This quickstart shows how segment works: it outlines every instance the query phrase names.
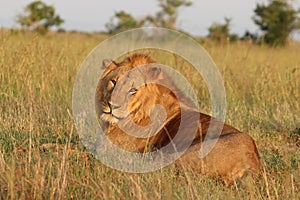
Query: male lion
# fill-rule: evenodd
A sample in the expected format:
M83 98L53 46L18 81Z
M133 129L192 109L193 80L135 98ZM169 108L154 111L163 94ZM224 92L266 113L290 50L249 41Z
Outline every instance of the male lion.
M259 158L255 143L249 135L242 133L233 127L226 124L221 128L223 124L218 120L196 110L194 103L179 90L174 81L153 59L146 55L140 54L133 54L119 63L112 61L105 60L103 63L105 70L99 82L96 92L96 110L105 133L110 140L119 147L131 152L142 152L154 151L172 143L175 151L185 150L186 145L190 146L181 158L177 160L175 164L182 168L189 167L203 174L220 176L227 184L236 179L243 176L247 171L256 172L259 167ZM204 158L200 159L198 153L210 125L216 130L220 130L221 135L218 141L216 135L210 135L209 143L216 142L215 146L209 154ZM183 132L183 134L176 134L179 132Z

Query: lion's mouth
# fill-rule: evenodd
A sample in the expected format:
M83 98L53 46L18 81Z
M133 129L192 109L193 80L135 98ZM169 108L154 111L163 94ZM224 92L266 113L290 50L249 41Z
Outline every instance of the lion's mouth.
M116 123L121 120L127 117L128 115L127 111L122 111L124 110L120 108L122 107L114 107L112 106L108 103L103 103L101 107L101 114L100 116L102 120L112 123Z
M119 120L123 119L123 117L119 117L115 115L111 112L103 112L104 114L109 115Z
M102 111L101 119L105 121L107 121L111 123L116 123L121 120L124 118L117 115L115 115L112 111L112 110L107 111L103 110Z
M118 122L121 118L120 118L109 113L104 113L101 115L101 119L108 122L113 124Z

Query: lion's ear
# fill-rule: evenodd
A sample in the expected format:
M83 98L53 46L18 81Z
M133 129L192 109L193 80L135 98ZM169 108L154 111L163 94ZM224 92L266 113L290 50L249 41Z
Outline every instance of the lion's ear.
M150 80L159 80L163 78L163 76L161 68L157 67L150 67L148 71L148 75Z
M108 74L112 71L116 69L118 66L114 61L109 59L106 59L102 61L103 67L102 65L102 69L105 69L102 75L102 77L108 76L106 75Z
M104 69L108 67L109 65L113 63L113 60L109 59L104 59L102 62L102 69Z

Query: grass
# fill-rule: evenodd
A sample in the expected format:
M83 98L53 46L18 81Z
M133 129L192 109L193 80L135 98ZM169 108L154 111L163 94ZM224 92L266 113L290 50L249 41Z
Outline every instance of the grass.
M121 173L102 164L86 151L78 138L71 115L72 88L78 68L90 51L107 36L70 33L50 34L44 37L28 32L12 32L1 29L0 34L0 199L192 199L300 199L300 151L299 147L300 109L300 55L300 45L296 43L284 48L261 47L246 43L224 44L215 44L207 41L203 44L216 63L223 77L227 94L228 108L226 122L253 136L258 146L262 162L261 175L253 186L240 181L235 185L227 187L216 180L200 176L191 172L179 173L173 165L155 172L144 174L133 174ZM205 88L199 88L198 95L206 99Z

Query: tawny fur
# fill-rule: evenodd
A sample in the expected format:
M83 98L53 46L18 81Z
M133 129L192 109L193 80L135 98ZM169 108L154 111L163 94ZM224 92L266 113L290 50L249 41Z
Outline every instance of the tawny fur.
M168 144L176 135L181 120L182 114L193 123L197 123L198 129L196 135L186 134L180 138L183 145L187 142L193 144L176 163L180 168L190 168L203 174L221 177L227 184L242 176L247 172L256 173L259 167L259 158L255 143L251 137L247 134L243 133L229 125L225 124L221 132L221 136L213 149L204 159L200 159L198 155L201 144L206 135L209 125L215 128L219 127L223 125L220 121L205 114L196 111L190 100L183 95L181 97L180 102L184 102L184 108L180 107L179 100L176 97L172 91L179 90L169 77L164 74L162 79L172 85L171 90L160 85L150 84L145 87L141 87L131 99L128 105L129 115L134 122L141 126L145 126L150 123L149 114L149 110L154 104L158 104L164 107L167 113L167 119L163 128L158 131L154 136L146 138L139 138L129 135L121 130L118 126L114 117L104 112L108 107L114 88L114 83L119 81L129 71L139 66L156 62L147 55L139 54L135 54L118 63L111 61L104 62L105 71L99 82L96 93L96 109L103 127L107 136L112 142L125 150L133 152L143 152L156 150ZM120 95L115 102L122 98L123 92L128 90L127 84L133 84L125 82L121 89ZM144 77L130 77L135 81ZM145 74L151 74L150 71ZM120 104L123 102L116 102Z
M202 143L198 143L190 147L175 163L178 167L185 170L190 169L203 175L218 177L222 179L227 185L231 183L237 179L243 177L247 172L254 174L258 173L259 167L259 159L257 149L253 139L247 134L243 133L234 133L232 134L224 135L219 138L216 143L212 150L202 159L199 158L199 151L201 147ZM207 142L209 143L216 142L213 140Z

